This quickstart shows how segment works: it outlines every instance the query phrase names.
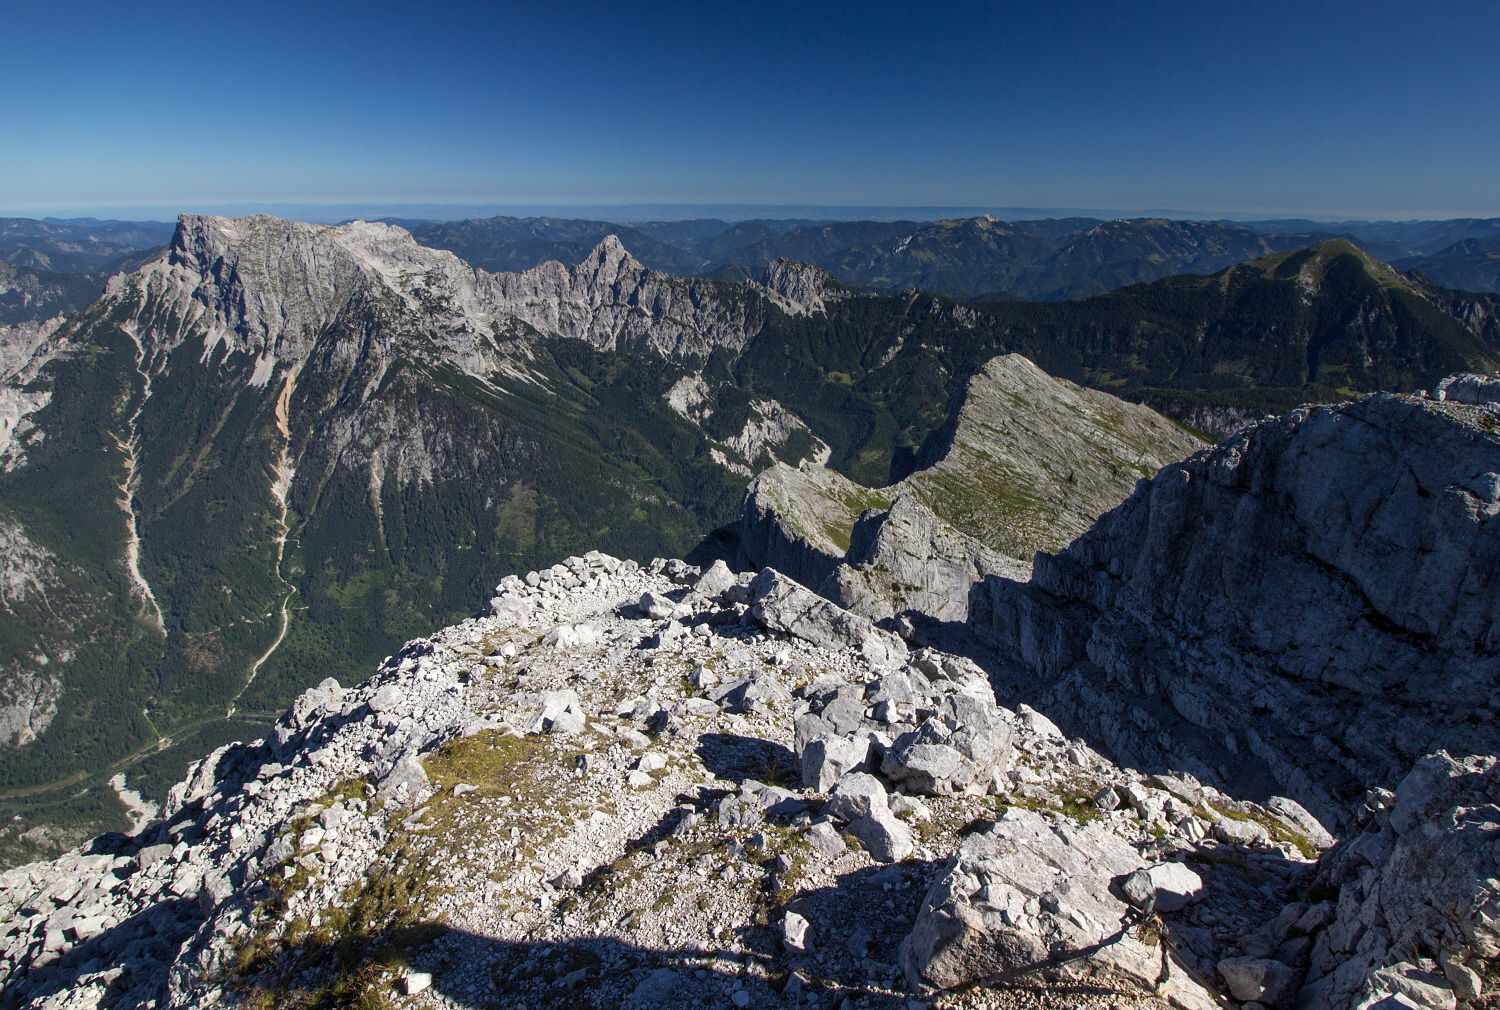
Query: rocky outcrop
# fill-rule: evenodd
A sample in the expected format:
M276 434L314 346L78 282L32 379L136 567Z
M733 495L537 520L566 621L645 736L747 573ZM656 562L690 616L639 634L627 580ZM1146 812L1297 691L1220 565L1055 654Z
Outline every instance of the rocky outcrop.
M1104 741L1124 764L1186 768L1254 796L1280 792L1299 800L1331 825L1342 819L1346 801L1371 786L1393 784L1413 757L1440 747L1460 753L1495 752L1500 704L1500 525L1500 439L1484 409L1378 393L1356 403L1303 409L1260 424L1160 472L1065 551L1038 557L1030 585L991 578L976 593L971 626L1020 667L1041 703L1071 727Z
M1214 968L1235 998L1299 1010L1347 1010L1352 1007L1453 1009L1459 1005L1480 1006L1494 984L1492 968L1500 954L1500 822L1500 769L1494 756L1473 756L1460 760L1442 751L1420 758L1394 790L1372 789L1357 808L1347 836L1323 854L1305 895L1237 939L1235 956L1221 959Z
M826 649L851 649L860 653L874 666L899 665L908 655L905 644L894 635L876 628L865 618L838 607L772 569L765 569L747 586L747 598L752 616L768 629L799 638Z
M1134 997L1161 995L1194 1010L1203 1002L1180 968L1231 952L1211 934L1194 932L1192 954L1164 960L1126 902L1153 908L1173 927L1271 917L1311 871L1301 852L1265 829L1292 823L1186 779L1151 777L1114 765L1031 709L1003 710L973 662L934 650L871 656L883 633L771 570L752 577L662 560L646 568L593 552L500 584L488 613L407 645L349 690L330 679L302 694L261 740L219 747L172 788L160 822L0 876L0 979L7 1005L138 1010L232 1004L257 990L289 1004L309 993L334 991L368 1001L431 990L449 1003L548 1005L559 998L606 1006L770 1005L814 991L831 1006L856 989L893 1006L917 989L958 984L996 989L1088 975Z
M886 511L867 510L854 524L849 550L822 590L842 606L877 621L914 611L940 622L964 623L968 618L970 587L992 575L1022 582L1030 578L1030 565L992 550L941 521L910 492L902 492Z
M1012 807L989 830L964 839L947 872L925 897L911 935L903 945L901 965L910 983L941 988L955 987L981 979L1012 977L1047 966L1070 980L1123 975L1153 989L1178 1008L1205 1010L1215 1005L1214 994L1192 980L1165 946L1141 940L1139 911L1111 891L1134 874L1150 880L1147 863L1136 849L1101 824L1081 825ZM1180 864L1164 864L1196 882L1190 894L1202 889L1201 880Z
M950 435L917 461L920 468L900 484L949 524L991 549L1011 557L1029 559L1035 551L1057 551L1086 531L1101 514L1122 502L1140 478L1153 476L1159 469L1203 447L1200 441L1152 409L1048 375L1019 353L993 358L973 377Z
M1433 390L1433 398L1440 401L1447 401L1472 405L1478 405L1500 403L1500 377L1470 373L1459 373L1442 379Z
M867 509L889 505L890 498L882 491L862 487L833 470L809 464L794 468L779 462L756 477L747 488L735 526L738 541L734 565L740 569L774 568L807 586L820 587L845 555L854 523Z
M739 521L738 567L775 566L873 620L915 611L942 622L967 618L969 588L989 575L1025 579L1032 552L1061 548L1127 495L1137 480L1202 446L1198 440L1152 410L1047 375L1020 354L995 357L970 382L966 397L945 439L920 462L924 467L891 487L868 490L827 469L777 467L762 473L747 491Z

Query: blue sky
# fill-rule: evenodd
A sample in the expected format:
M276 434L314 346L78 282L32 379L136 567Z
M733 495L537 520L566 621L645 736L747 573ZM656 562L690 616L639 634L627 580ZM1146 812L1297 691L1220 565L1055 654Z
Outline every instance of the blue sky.
M267 4L0 3L5 65L0 100L0 210L25 213L197 209L268 204L622 205L643 203L1172 209L1202 214L1432 217L1500 215L1500 78L1493 72L1500 3L1484 0L1409 3L1160 2L1140 3L930 4Z

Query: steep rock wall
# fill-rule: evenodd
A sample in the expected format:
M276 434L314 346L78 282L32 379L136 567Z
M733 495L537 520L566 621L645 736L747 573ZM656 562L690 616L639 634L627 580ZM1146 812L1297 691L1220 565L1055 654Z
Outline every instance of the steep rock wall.
M1104 740L1123 762L1175 767L1256 792L1286 791L1330 821L1338 821L1344 801L1371 785L1391 784L1415 756L1443 747L1458 754L1495 751L1500 688L1500 523L1500 443L1494 414L1482 409L1377 393L1358 402L1301 410L1258 424L1161 472L1059 555L1038 554L1030 585L992 578L974 590L971 620L974 631L1046 688L1037 693L1061 719Z

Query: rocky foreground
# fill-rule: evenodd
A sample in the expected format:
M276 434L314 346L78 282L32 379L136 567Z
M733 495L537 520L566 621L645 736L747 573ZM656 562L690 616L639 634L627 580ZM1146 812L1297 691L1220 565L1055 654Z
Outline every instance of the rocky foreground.
M104 836L77 853L0 876L3 1005L61 1007L337 1006L1127 1006L1323 1008L1472 1005L1490 992L1500 940L1500 776L1493 758L1423 757L1395 791L1371 791L1351 835L1336 845L1309 812L1284 797L1248 804L1185 775L1147 775L1116 765L1033 710L998 706L985 673L969 658L917 649L769 569L755 575L657 561L648 570L594 553L501 585L489 613L408 645L350 691L330 680L300 697L266 740L219 749L177 786L161 823L137 837Z

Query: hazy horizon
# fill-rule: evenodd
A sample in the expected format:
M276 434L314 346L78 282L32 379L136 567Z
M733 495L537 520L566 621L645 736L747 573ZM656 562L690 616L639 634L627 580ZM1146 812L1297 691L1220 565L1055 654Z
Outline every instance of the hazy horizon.
M172 209L170 205L12 209L0 208L0 217L66 222L98 221L107 222L173 223L181 212L231 217L265 214L289 220L332 224L355 220L389 219L438 222L499 217L593 220L620 224L717 218L730 223L755 220L798 220L838 222L866 220L926 222L991 215L1006 221L1040 220L1076 217L1108 220L1154 218L1189 221L1263 222L1301 219L1318 224L1370 224L1500 217L1496 215L1448 215L1437 217L1366 217L1294 212L1257 214L1169 209L1010 207L811 206L695 204L559 205L412 204L404 203L320 203L298 204L246 202L202 205Z

